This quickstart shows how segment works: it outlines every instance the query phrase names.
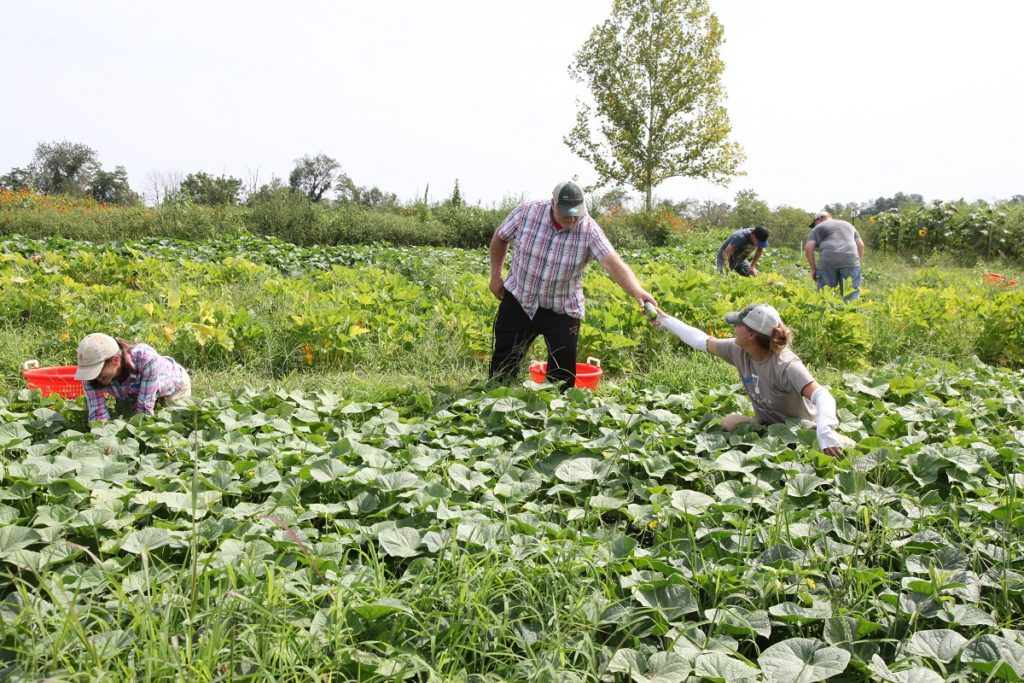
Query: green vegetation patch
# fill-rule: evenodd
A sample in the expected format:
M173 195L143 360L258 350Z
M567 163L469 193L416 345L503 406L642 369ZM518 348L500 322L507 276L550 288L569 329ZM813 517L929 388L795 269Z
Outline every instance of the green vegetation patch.
M865 680L961 680L988 674L1007 681L1023 675L1021 523L1019 455L1024 442L1022 375L972 362L941 367L913 364L848 375L838 389L840 429L858 444L836 461L814 449L814 429L798 421L729 435L716 425L734 401L731 391L556 392L522 389L417 394L400 403L351 403L331 392L219 395L83 431L81 404L50 402L27 390L0 396L2 647L4 677L113 676L139 667L144 676L209 680L269 671L297 679L302 672L366 680L456 680L470 673L508 680L686 680L813 680Z

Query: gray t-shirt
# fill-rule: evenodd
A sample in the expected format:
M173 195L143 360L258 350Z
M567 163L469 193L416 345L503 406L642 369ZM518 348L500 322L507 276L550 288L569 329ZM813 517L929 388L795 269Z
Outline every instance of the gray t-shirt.
M724 258L725 249L731 244L733 248L733 252L730 258L730 265L740 262L746 258L748 254L754 251L755 247L751 242L750 236L753 232L755 228L745 228L733 232L725 241L720 248L719 256Z
M860 235L854 226L845 220L830 219L820 223L811 230L806 240L816 242L819 255L816 265L822 269L846 268L859 266L860 262L855 241L860 239Z
M791 416L813 421L815 418L813 408L800 393L807 384L815 380L796 355L788 348L777 354L772 352L764 361L756 361L746 352L735 344L735 339L718 339L715 344L715 354L736 367L755 412L757 420L762 424L772 424L782 422Z

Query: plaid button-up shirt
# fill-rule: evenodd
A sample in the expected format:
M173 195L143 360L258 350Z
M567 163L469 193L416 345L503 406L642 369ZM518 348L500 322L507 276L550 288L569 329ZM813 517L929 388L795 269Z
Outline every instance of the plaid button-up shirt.
M106 387L94 381L82 381L88 409L88 421L108 420L109 416L104 397L109 394L120 400L135 400L135 409L137 413L153 414L155 403L158 397L173 396L180 389L184 376L184 369L170 357L159 355L157 351L148 345L139 343L134 346L128 356L129 374L122 380L114 380Z
M584 298L582 288L582 278L585 266L590 259L600 260L614 250L601 228L590 216L586 216L570 229L558 229L553 220L550 200L523 202L499 226L497 234L505 242L515 241L509 273L504 282L505 289L513 295L531 320L540 306L581 320L584 315Z

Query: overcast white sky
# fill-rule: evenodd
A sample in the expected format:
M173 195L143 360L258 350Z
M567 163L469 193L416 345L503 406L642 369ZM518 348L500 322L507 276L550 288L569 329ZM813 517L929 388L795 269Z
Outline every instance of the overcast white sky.
M610 12L611 0L411 0L335 1L119 0L4 1L0 37L7 63L0 92L0 173L30 163L37 142L66 139L91 145L106 169L126 165L134 190L145 192L149 173L208 171L267 181L273 174L286 179L296 157L323 152L335 158L358 185L377 185L409 201L429 188L431 202L449 196L456 178L468 202L494 205L507 196L544 197L558 180L575 175L588 184L596 174L561 143L574 122L576 98L586 94L566 71L581 43ZM725 29L724 79L734 138L746 149L745 174L726 187L676 178L655 190L659 197L731 200L738 189L753 188L767 203L815 210L827 203L868 200L902 191L942 199L998 199L1024 193L1024 39L1024 3L1013 0L710 0Z

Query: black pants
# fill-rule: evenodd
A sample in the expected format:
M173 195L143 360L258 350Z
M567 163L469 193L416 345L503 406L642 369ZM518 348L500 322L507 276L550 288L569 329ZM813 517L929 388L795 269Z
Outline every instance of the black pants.
M574 387L580 319L539 307L531 321L514 296L507 292L498 307L493 327L494 343L489 377L503 383L515 382L525 354L537 336L543 336L548 347L548 369L547 380L553 383L562 382L562 391Z

